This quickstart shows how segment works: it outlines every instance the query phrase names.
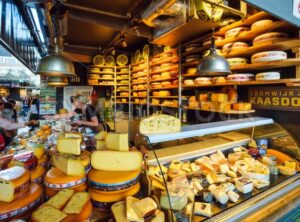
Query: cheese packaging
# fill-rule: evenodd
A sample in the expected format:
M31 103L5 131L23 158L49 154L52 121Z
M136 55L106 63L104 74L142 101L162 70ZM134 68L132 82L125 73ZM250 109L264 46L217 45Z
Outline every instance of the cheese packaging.
M135 171L105 171L92 169L89 173L88 176L88 183L89 187L94 189L98 191L111 192L121 192L135 185L139 182L139 176L140 172L139 170Z
M9 203L0 202L0 221L10 221L14 218L29 213L35 208L41 204L43 199L42 194L43 190L42 190L41 186L40 186L36 184L31 184L28 193L22 196L22 198Z
M75 193L65 207L64 206L63 212L67 214L79 214L83 210L85 205L90 201L90 194L86 192L79 192Z
M194 208L194 214L197 215L208 217L211 217L212 215L211 205L210 203L196 202L195 201Z
M54 166L63 172L67 175L74 176L83 176L85 173L85 167L90 165L90 156L89 152L85 151L79 156L76 156L56 153L52 155L52 160L53 166Z
M69 201L74 194L75 193L74 190L68 189L64 189L60 191L48 200L45 204L46 205L52 206L58 209L62 209Z
M30 174L28 170L22 167L16 166L14 167L0 171L0 201L7 202L11 202L22 197L28 192L30 185Z
M129 222L131 221L127 220L126 215L126 208L125 201L119 201L121 202L114 203L111 207L112 212L115 220L117 222Z
M63 219L67 217L67 214L51 206L45 205L35 211L32 215L31 220L34 222L59 222L63 220Z
M159 115L153 115L142 120L140 123L139 129L140 133L144 134L157 133L157 134L162 133L179 132L181 129L181 121L177 118L172 116L161 114L157 114Z
M45 168L39 165L35 168L35 169L30 171L31 178L31 182L34 183L38 183L36 184L42 185L43 183L43 178L46 171Z
M123 151L129 151L128 140L128 134L124 133L108 133L105 138L105 142L106 148L110 150Z
M80 145L82 141L82 138L66 138L64 134L60 134L57 141L57 150L61 153L77 155L80 155L81 152Z
M96 151L92 153L91 160L92 167L98 170L115 171L133 171L140 170L142 163L143 160L142 153L137 151L128 152L114 151Z

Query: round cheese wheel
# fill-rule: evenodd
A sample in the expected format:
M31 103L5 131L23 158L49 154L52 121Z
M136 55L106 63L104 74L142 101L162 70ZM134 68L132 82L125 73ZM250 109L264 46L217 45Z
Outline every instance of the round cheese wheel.
M170 72L162 72L161 74L161 78L171 78L171 76Z
M191 55L189 56L188 56L185 58L185 62L189 62L196 61L201 59L201 56L199 55Z
M121 91L120 96L129 96L129 93L127 92L122 92Z
M160 104L160 99L157 99L153 98L151 103L154 105L156 105Z
M152 67L151 68L152 73L153 72L157 71L161 69L160 66L154 66Z
M164 81L162 82L161 83L161 87L168 87L172 85L173 84L169 81Z
M89 76L89 79L100 79L100 75L94 74L89 74L88 78Z
M230 65L230 66L234 66L243 65L248 63L248 60L245 58L228 58L227 60Z
M140 171L127 171L129 172L124 171L120 172L116 171L108 172L110 171L103 171L92 169L89 174L88 177L88 183L89 187L96 190L101 191L109 192L114 191L114 193L120 192L133 186L138 183Z
M168 91L159 91L159 96L163 97L165 96L169 96L172 94Z
M278 72L262 72L264 73L260 73L256 74L255 78L257 79L255 80L276 80L280 79L280 73Z
M190 79L186 79L185 81L184 79L184 85L188 86L189 85L194 85L194 80Z
M228 53L234 50L236 50L243 49L248 47L248 44L244 42L236 42L232 43L229 43L225 44L222 48L222 53Z
M45 172L45 168L39 165L35 168L36 169L30 171L31 178L31 182L34 183L41 185L43 184L43 179L45 178L43 178L46 171Z
M93 207L91 201L89 201L84 207L80 214L69 214L60 222L76 222L74 221L86 222L90 221L89 219L91 218Z
M108 72L113 73L114 73L114 69L112 68L103 68L102 71L105 72L110 73Z
M105 74L100 76L102 77L100 78L110 78L108 79L113 78L113 75Z
M122 73L128 73L129 71L129 69L127 68L121 68L120 71Z
M236 37L238 36L243 32L251 30L247 27L236 27L238 28L234 28L230 30L225 33L225 38L232 37Z
M63 189L57 189L46 187L45 188L46 199L48 199L52 197L56 194L61 190ZM76 186L72 186L74 187L68 188L74 190L76 192L83 192L87 190L87 183L83 183Z
M260 27L269 25L273 23L273 21L269 19L263 19L265 20L261 20L257 21L251 25L251 30L255 29Z
M270 41L284 39L288 38L288 35L286 33L280 32L269 32L271 33L266 33L258 36L254 38L253 42L253 46L254 45L268 41Z
M3 221L10 221L14 219L20 218L20 216L30 212L42 203L42 195L43 191L40 185L38 185L34 183L33 182L30 186L29 192L20 199L9 203L0 202L0 220Z
M142 91L137 93L139 94L136 96L147 96L147 91Z
M205 38L203 41L203 46L209 46L211 43L211 37L207 37L209 38ZM224 39L222 36L215 36L215 42L220 41Z
M211 80L213 79L206 77L199 77L195 79L195 82L198 86L199 83L199 85L204 84L211 84L212 83Z
M193 102L189 102L189 108L199 108L200 107L200 103L197 101Z
M129 84L129 81L127 80L124 80L120 81L120 84Z
M191 51L197 48L200 48L202 46L199 44L190 44L186 46L185 49L186 52Z
M151 87L154 88L160 88L161 86L162 85L158 82L155 82L151 84Z
M171 64L173 63L163 63L165 64L161 64L160 68L163 69L167 68L173 65Z
M187 70L187 74L196 74L197 69L195 68L188 68Z
M144 68L145 68L145 64L139 64L138 68L139 66L139 69Z
M123 200L128 196L133 196L137 194L139 192L140 188L140 184L138 182L137 184L131 187L131 188L119 193L110 194L109 192L106 193L100 192L94 189L90 188L89 191L91 198L92 204L94 209L105 212L110 211L111 205L116 202L119 201Z
M142 90L144 89L144 85L140 84L141 85L137 85L137 89Z
M44 181L46 187L55 189L70 188L86 182L86 177L84 176L69 176L65 174L61 171L54 167L52 167L46 174Z
M254 75L252 74L248 74L248 73L246 74L232 74L227 76L227 81L235 82L236 81L250 81L254 79Z
M252 107L251 104L252 103L234 103L232 106L233 110L240 111L250 111Z
M283 51L264 51L266 52L262 52L254 54L251 58L251 62L254 63L264 62L271 61L287 59L287 53Z
M161 75L157 74L155 75L153 75L151 76L152 80L156 80L161 78Z

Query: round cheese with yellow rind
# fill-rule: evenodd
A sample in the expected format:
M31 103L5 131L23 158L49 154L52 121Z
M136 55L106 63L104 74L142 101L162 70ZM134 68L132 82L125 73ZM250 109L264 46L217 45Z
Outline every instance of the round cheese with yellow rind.
M31 182L34 183L41 185L43 184L43 178L46 171L45 172L45 168L39 165L35 168L36 169L30 171L31 178Z

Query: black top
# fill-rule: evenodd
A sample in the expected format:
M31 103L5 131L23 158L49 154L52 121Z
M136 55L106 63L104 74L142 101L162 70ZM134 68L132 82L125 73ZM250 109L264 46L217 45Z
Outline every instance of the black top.
M75 113L80 114L83 116L83 119L86 119L86 121L92 121L90 120L94 117L97 117L99 123L102 122L100 118L100 116L96 109L95 108L95 107L89 104L88 104L86 108L85 115L84 117L84 113L83 114L82 109L78 109L78 108L74 110Z

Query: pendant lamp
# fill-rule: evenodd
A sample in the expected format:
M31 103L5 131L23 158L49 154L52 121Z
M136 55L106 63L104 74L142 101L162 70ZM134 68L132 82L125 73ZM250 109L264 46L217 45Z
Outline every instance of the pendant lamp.
M54 49L53 53L50 54L42 58L39 63L37 69L35 73L42 76L61 77L71 77L76 76L74 67L73 63L66 58L60 54L58 45L56 42L56 38L55 40Z
M197 73L201 75L202 76L222 76L227 75L231 73L230 66L226 58L217 54L216 49L215 42L214 31L213 29L213 34L211 40L210 51L209 55L203 58L197 66Z
M47 84L48 86L61 87L69 85L68 80L68 78L66 77L48 77L47 82Z

